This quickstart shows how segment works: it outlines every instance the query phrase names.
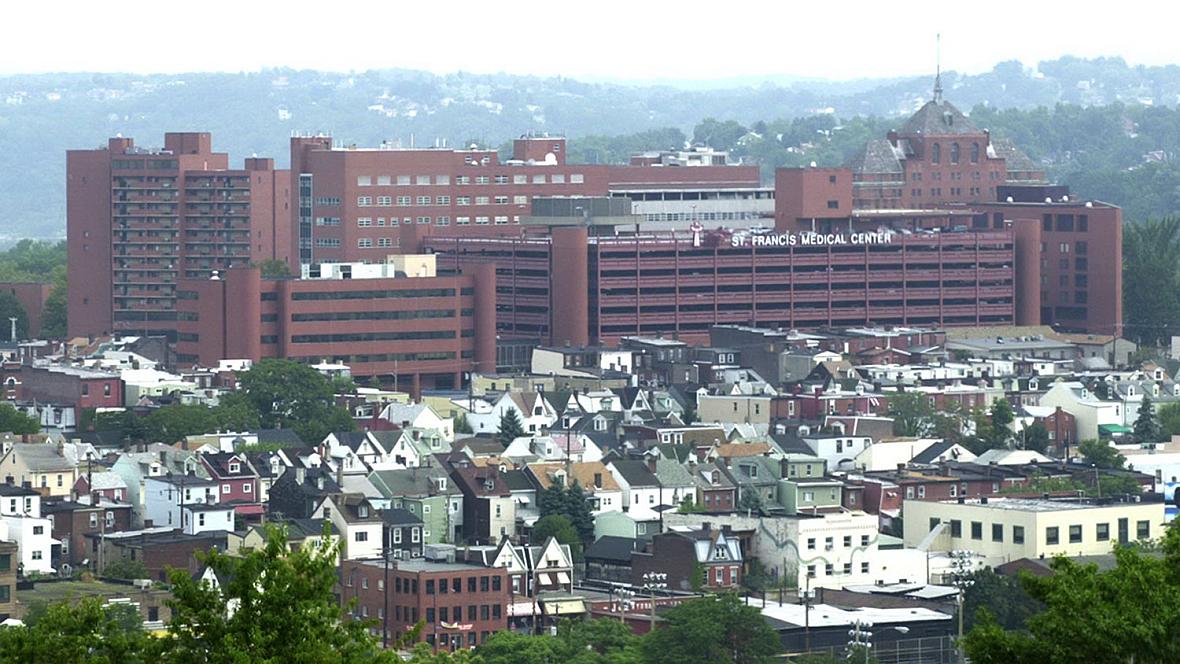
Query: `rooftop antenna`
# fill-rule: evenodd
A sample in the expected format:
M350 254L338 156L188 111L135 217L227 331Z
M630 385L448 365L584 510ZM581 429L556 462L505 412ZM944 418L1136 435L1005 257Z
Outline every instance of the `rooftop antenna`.
M940 66L941 52L941 37L940 33L936 33L936 75L933 93L934 93L934 101L937 103L941 103L942 99L942 91Z

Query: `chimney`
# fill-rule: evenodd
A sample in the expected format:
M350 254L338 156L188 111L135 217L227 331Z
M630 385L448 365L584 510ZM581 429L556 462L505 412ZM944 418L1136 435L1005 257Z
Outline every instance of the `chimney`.
M337 461L336 472L336 483L339 487L343 488L343 468L344 460L343 458Z
M654 475L657 471L657 458L653 455L649 455L646 459L646 465L649 471Z
M597 471L594 475L594 485L596 489L601 489L603 485L603 478L602 473L597 473Z
M706 521L701 523L701 529L707 533L711 531L711 526L712 526L711 522Z
M296 484L301 485L305 482L306 478L306 469L301 465L295 467L295 475L294 475Z
M165 450L158 451L159 463L166 466L167 463L166 452Z

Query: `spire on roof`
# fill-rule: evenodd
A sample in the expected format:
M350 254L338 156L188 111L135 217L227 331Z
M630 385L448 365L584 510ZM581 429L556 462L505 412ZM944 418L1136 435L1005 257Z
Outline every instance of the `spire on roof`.
M942 99L942 88L940 74L940 32L936 36L936 75L933 92L933 100L937 103L941 103Z

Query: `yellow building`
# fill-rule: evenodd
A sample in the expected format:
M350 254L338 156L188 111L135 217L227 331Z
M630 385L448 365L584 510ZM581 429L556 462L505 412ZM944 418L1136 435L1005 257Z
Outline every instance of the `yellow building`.
M1023 558L1109 554L1114 544L1154 539L1163 536L1165 516L1163 503L1131 502L1100 502L1088 500L1062 500L983 497L962 502L906 500L903 505L904 542L907 547L917 547L925 541L930 551L968 550L983 555L987 565L997 565Z

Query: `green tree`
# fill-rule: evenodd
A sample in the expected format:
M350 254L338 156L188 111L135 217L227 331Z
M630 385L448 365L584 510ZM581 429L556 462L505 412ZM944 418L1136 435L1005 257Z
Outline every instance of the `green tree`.
M285 261L278 259L267 259L260 262L255 265L260 271L262 277L267 278L280 278L293 276L290 268Z
M1086 462L1103 469L1123 468L1127 459L1105 440L1090 439L1081 442L1078 447L1079 452Z
M16 318L16 332L18 340L28 338L28 315L24 308L14 294L9 291L0 291L0 330L0 338L10 341L11 333L10 318Z
M735 147L739 139L747 133L747 129L739 123L733 120L723 122L710 117L703 120L694 128L693 143L707 146L720 150L730 150Z
M567 517L561 514L551 514L541 518L535 523L530 540L534 545L543 544L551 535L561 544L569 545L575 560L581 561L582 547L581 537L578 531Z
M714 664L729 663L758 664L772 661L780 648L779 636L762 617L759 609L745 604L732 592L687 601L664 612L665 626L647 635L643 644L644 661L650 664Z
M1024 449L1043 453L1047 451L1050 443L1048 429L1042 424L1038 422L1030 425L1025 429L1021 438Z
M701 513L705 512L704 506L696 504L694 495L690 494L686 494L682 499L678 507L678 512L683 514L692 513Z
M891 396L889 400L889 414L893 419L893 431L896 436L918 437L926 435L931 427L934 410L927 396L916 392L900 392Z
M506 409L501 415L498 426L497 433L497 438L501 445L506 448L516 439L524 435L523 425L519 416L515 409Z
M1180 254L1180 217L1168 217L1161 219L1151 219L1124 225L1123 248L1123 294L1126 328L1138 343L1161 346L1180 327L1180 273L1177 258Z
M1137 442L1142 443L1150 443L1159 442L1161 429L1159 422L1156 417L1151 398L1147 395L1143 395L1137 418L1133 426L1134 435Z
M219 589L194 578L187 570L172 571L173 599L170 603L173 613L167 645L168 662L210 664L251 662L396 662L393 652L382 651L375 637L367 630L376 623L348 618L336 598L338 543L334 544L326 536L318 546L306 546L290 552L284 529L268 527L266 545L237 558L214 549L200 557L224 582Z
M136 579L151 579L151 574L142 561L128 558L119 558L113 561L109 561L103 568L103 575L112 578L129 580Z
M56 604L26 616L26 626L0 628L0 662L53 662L59 664L137 664L161 661L162 643L144 632L138 610L130 605L105 605L100 598L85 598L72 603Z
M991 421L994 428L998 431L1007 432L1009 425L1015 420L1013 408L1006 398L995 398L992 403L990 413Z
M1023 628L1027 620L1044 609L1043 604L1029 596L1020 579L1015 576L1000 575L989 569L984 569L971 574L971 584L964 593L964 618L967 630L972 629L976 623L976 614L981 609L986 609L997 623L1006 629L1018 630Z
M216 419L212 410L203 406L178 404L157 409L144 417L144 435L150 441L171 444L182 440L187 436L214 432L217 428Z
M39 433L41 429L39 420L20 411L10 404L0 402L0 432L10 432L16 434L30 434Z
M68 290L66 278L66 271L63 265L55 270L52 289L45 301L42 313L40 337L58 339L66 337L68 328Z
M1161 406L1157 412L1158 419L1160 423L1161 435L1162 440L1170 440L1171 436L1176 435L1180 435L1180 402L1172 402Z
M309 366L289 360L268 358L262 360L240 376L239 385L247 400L258 413L262 428L291 428L304 440L313 444L322 441L328 433L335 431L351 431L356 427L348 411L335 404L331 384L327 378Z
M758 492L755 488L749 487L742 491L737 506L738 511L745 512L759 512L762 508L762 499Z
M454 432L456 433L473 434L473 430L465 413L461 412L455 417L454 424Z
M1100 572L1096 565L1083 565L1064 557L1055 558L1051 564L1054 574L1046 577L1022 576L1021 582L1030 597L1044 604L1046 608L1025 620L1025 631L1008 631L988 611L978 611L977 623L965 639L965 649L972 662L979 664L1069 664L1077 662L1168 662L1180 649L1180 529L1169 527L1162 545L1165 557L1158 559L1141 553L1136 547L1122 546L1115 548L1116 567Z
M582 487L576 481L568 487L562 486L559 482L553 481L550 486L539 493L538 498L538 509L542 518L553 515L559 515L566 519L576 530L580 541L584 543L592 541L594 536L594 519L589 501Z

